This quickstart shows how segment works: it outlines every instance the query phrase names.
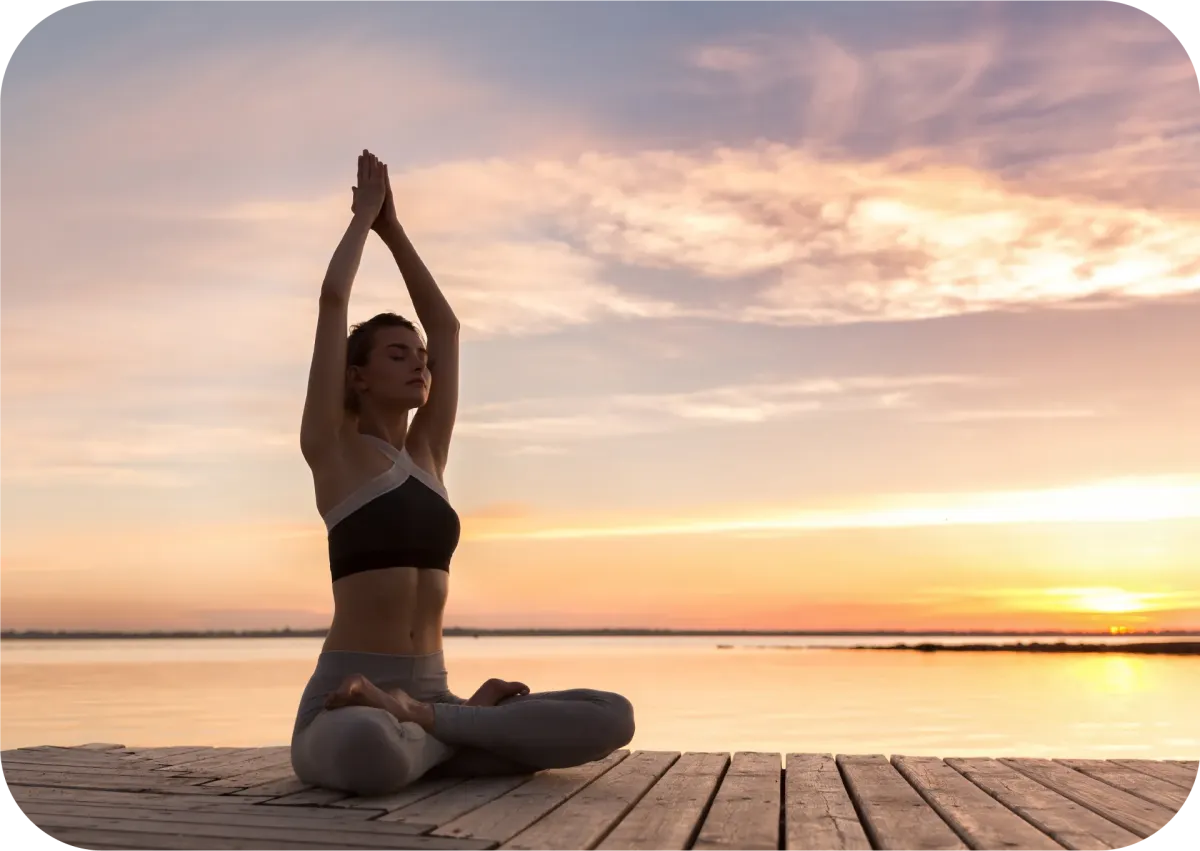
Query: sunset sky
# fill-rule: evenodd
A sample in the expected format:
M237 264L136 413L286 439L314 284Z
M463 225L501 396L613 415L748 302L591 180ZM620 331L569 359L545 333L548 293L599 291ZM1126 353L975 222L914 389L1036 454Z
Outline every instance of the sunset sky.
M324 627L332 611L326 542L297 440L322 274L347 222L357 154L366 146L390 164L401 219L463 322L462 404L446 482L465 528L453 566L447 625L819 629L1200 629L1200 88L1183 46L1162 24L1135 8L1114 4L170 4L75 5L44 20L19 46L3 79L2 626L7 629ZM350 321L413 309L386 247L373 236L353 291Z

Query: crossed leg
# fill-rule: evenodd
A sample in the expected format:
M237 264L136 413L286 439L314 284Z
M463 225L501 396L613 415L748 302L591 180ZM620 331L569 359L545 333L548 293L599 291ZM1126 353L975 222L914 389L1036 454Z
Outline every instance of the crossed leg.
M577 765L599 759L628 744L634 733L633 709L628 700L616 693L585 689L517 695L494 706L473 706L449 693L432 702L433 722L431 731L380 706L345 706L325 710L292 739L292 765L302 782L363 795L380 795L396 791L436 768L435 776L470 776L522 773Z

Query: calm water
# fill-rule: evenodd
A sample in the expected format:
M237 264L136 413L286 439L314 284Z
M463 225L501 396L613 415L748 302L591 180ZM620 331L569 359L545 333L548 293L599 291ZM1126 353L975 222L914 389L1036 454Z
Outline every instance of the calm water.
M842 645L895 641L857 638L449 638L446 643L451 688L465 696L491 675L526 682L536 691L583 686L620 691L636 706L638 729L632 747L645 749L803 751L935 755L1186 758L1200 756L1200 661L1195 657L1148 657L1131 654L1063 655L1007 653L938 653L838 650ZM318 654L320 639L6 641L0 651L0 747L103 741L146 746L197 744L247 746L287 743L297 699Z

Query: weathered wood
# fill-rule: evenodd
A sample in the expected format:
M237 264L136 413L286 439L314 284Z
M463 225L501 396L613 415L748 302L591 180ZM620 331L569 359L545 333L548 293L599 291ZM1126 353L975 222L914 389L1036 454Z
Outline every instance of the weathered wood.
M785 778L784 849L796 849L871 849L870 844L859 820L832 755L788 753L786 757Z
M173 753L165 752L152 755L153 761L165 766L185 765L191 762L207 759L223 754L232 753L242 749L223 747L183 748Z
M194 781L166 776L149 778L132 774L112 774L96 776L62 772L14 770L4 770L5 780L10 785L48 786L66 788L93 789L105 789L115 791L171 791L179 794L212 795L220 794L222 790L193 785Z
M445 790L463 783L466 778L449 777L435 779L423 778L395 793L389 795L352 797L330 804L335 808L367 808L391 812L435 795Z
M537 849L590 849L596 845L663 775L680 756L678 752L639 751L632 754L538 821L503 844L501 848L533 851Z
M1012 768L992 758L946 758L945 763L1065 847L1081 851L1124 848L1139 841L1138 836Z
M379 818L384 821L393 821L424 826L431 829L444 825L502 796L531 780L531 775L516 775L472 778L451 786L432 795L424 796L397 807Z
M28 817L48 833L80 848L491 848L701 849L814 848L1034 848L1111 849L1128 847L1158 829L1183 804L1197 776L1194 760L1011 760L860 756L789 754L781 785L779 754L686 754L623 751L590 765L517 777L446 778L422 781L391 796L362 797L306 785L293 775L288 748L136 747L103 744L88 748L47 746L11 749L0 754L11 794Z
M972 848L1003 849L1038 849L1042 851L1056 851L1062 845L990 796L982 789L938 758L895 755L891 761L900 773L955 832Z
M85 765L65 765L15 761L5 762L3 767L6 775L10 772L68 774L80 777L135 777L154 782L166 782L192 784L214 779L216 775L203 778L172 771L146 771L127 764L115 763L109 766Z
M203 823L242 824L252 826L287 827L311 825L316 827L337 829L342 825L352 826L357 831L359 823L377 824L372 818L379 812L372 810L335 811L319 807L265 807L253 804L240 804L233 799L223 798L220 805L201 808L152 804L123 806L118 812L109 804L68 801L23 801L18 805L36 823L41 814L90 815L104 817L136 818L154 821L169 821L181 823ZM397 828L391 832L408 833L413 832Z
M1083 806L1144 838L1159 830L1174 814L1169 809L1129 794L1050 760L1027 758L1023 759L1001 758L1000 762L1021 772Z
M844 776L850 796L862 816L864 828L874 847L884 849L964 849L968 847L893 766L881 755L839 756L836 761Z
M125 746L121 744L99 743L89 743L71 747L87 750L105 751L125 748Z
M611 851L625 851L649 848L664 851L680 851L690 847L699 830L701 820L730 761L729 755L720 753L688 753L682 755L597 847Z
M141 807L148 806L174 808L208 809L221 808L233 803L240 805L258 804L270 800L262 797L239 797L212 795L179 795L168 792L134 792L37 786L10 785L9 789L17 803L22 806L25 801L73 802L89 804L100 804L112 806L115 812L126 806Z
M239 789L232 790L229 794L238 795L266 796L274 798L281 797L300 792L310 790L315 787L304 783L294 776L281 779L273 780Z
M91 767L112 767L132 764L132 757L119 752L103 751L90 751L63 749L22 748L3 752L0 761L3 765L18 764L30 764L50 766L57 765Z
M1181 765L1165 761L1158 761L1142 759L1120 759L1111 761L1134 769L1174 784L1190 792L1196 784L1197 770L1187 768Z
M229 827L272 828L326 831L335 829L351 839L365 833L375 836L390 836L414 833L401 825L382 824L370 819L374 812L363 810L342 814L342 818L333 818L322 808L269 808L253 805L200 810L184 808L130 807L115 815L112 808L104 805L51 802L28 802L20 807L34 824L47 823L59 816L135 819L147 822L165 822L181 826L182 832L187 832L185 825L208 825L217 824Z
M305 841L251 837L222 837L215 840L207 835L156 833L130 833L123 831L105 831L101 829L72 827L49 827L40 829L41 833L49 835L73 851L213 851L343 851L379 845L363 845L351 837L325 843L321 841ZM453 845L436 845L420 844L428 837L399 837L390 838L389 851L486 851L490 846L463 840Z
M718 790L693 846L697 849L742 849L746 851L757 849L775 849L779 847L782 761L779 753L740 752L735 754Z
M338 801L351 797L348 793L336 790L316 787L309 787L302 790L282 795L264 802L264 806L326 806Z
M189 838L211 838L268 843L273 847L279 847L278 843L301 844L305 847L338 848L434 849L478 849L490 847L490 843L413 835L394 830L374 833L365 828L372 822L364 822L321 828L310 825L282 828L233 826L220 823L189 823L185 824L111 817L83 816L64 814L40 814L38 824L51 828L109 829L129 832L185 836Z
M230 790L248 788L267 783L296 778L290 763L281 765L267 765L246 772L218 778L205 785L212 787Z
M467 813L432 831L431 835L502 843L507 841L596 779L628 756L628 750L620 750L601 760L572 768L548 770L535 775L532 780L517 787L503 796Z
M1058 763L1150 802L1161 805L1173 811L1179 811L1189 793L1175 784L1149 775L1139 770L1101 760L1087 759L1057 759Z
M264 764L278 764L281 756L286 759L286 751L282 754L272 750L251 748L232 753L218 755L184 763L153 769L157 771L182 772L207 775L216 778L251 770L260 767Z

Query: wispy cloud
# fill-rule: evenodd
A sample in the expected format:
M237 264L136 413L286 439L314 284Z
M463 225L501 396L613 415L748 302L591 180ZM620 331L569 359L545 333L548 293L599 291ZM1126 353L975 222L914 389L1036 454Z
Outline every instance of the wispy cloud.
M695 518L664 517L571 524L548 519L514 522L507 528L484 527L467 531L471 540L561 540L757 533L799 534L811 531L850 529L892 529L970 525L1082 523L1121 523L1200 518L1200 478L1185 476L1151 478L1110 480L1043 490L950 494L906 494L884 495L842 507L759 513L755 515Z
M463 411L457 430L464 435L515 440L575 440L660 432L691 426L751 424L809 414L904 408L911 404L910 394L922 388L986 383L985 379L970 376L922 375L918 376L861 376L759 384L751 383L674 393L538 398L476 406Z

